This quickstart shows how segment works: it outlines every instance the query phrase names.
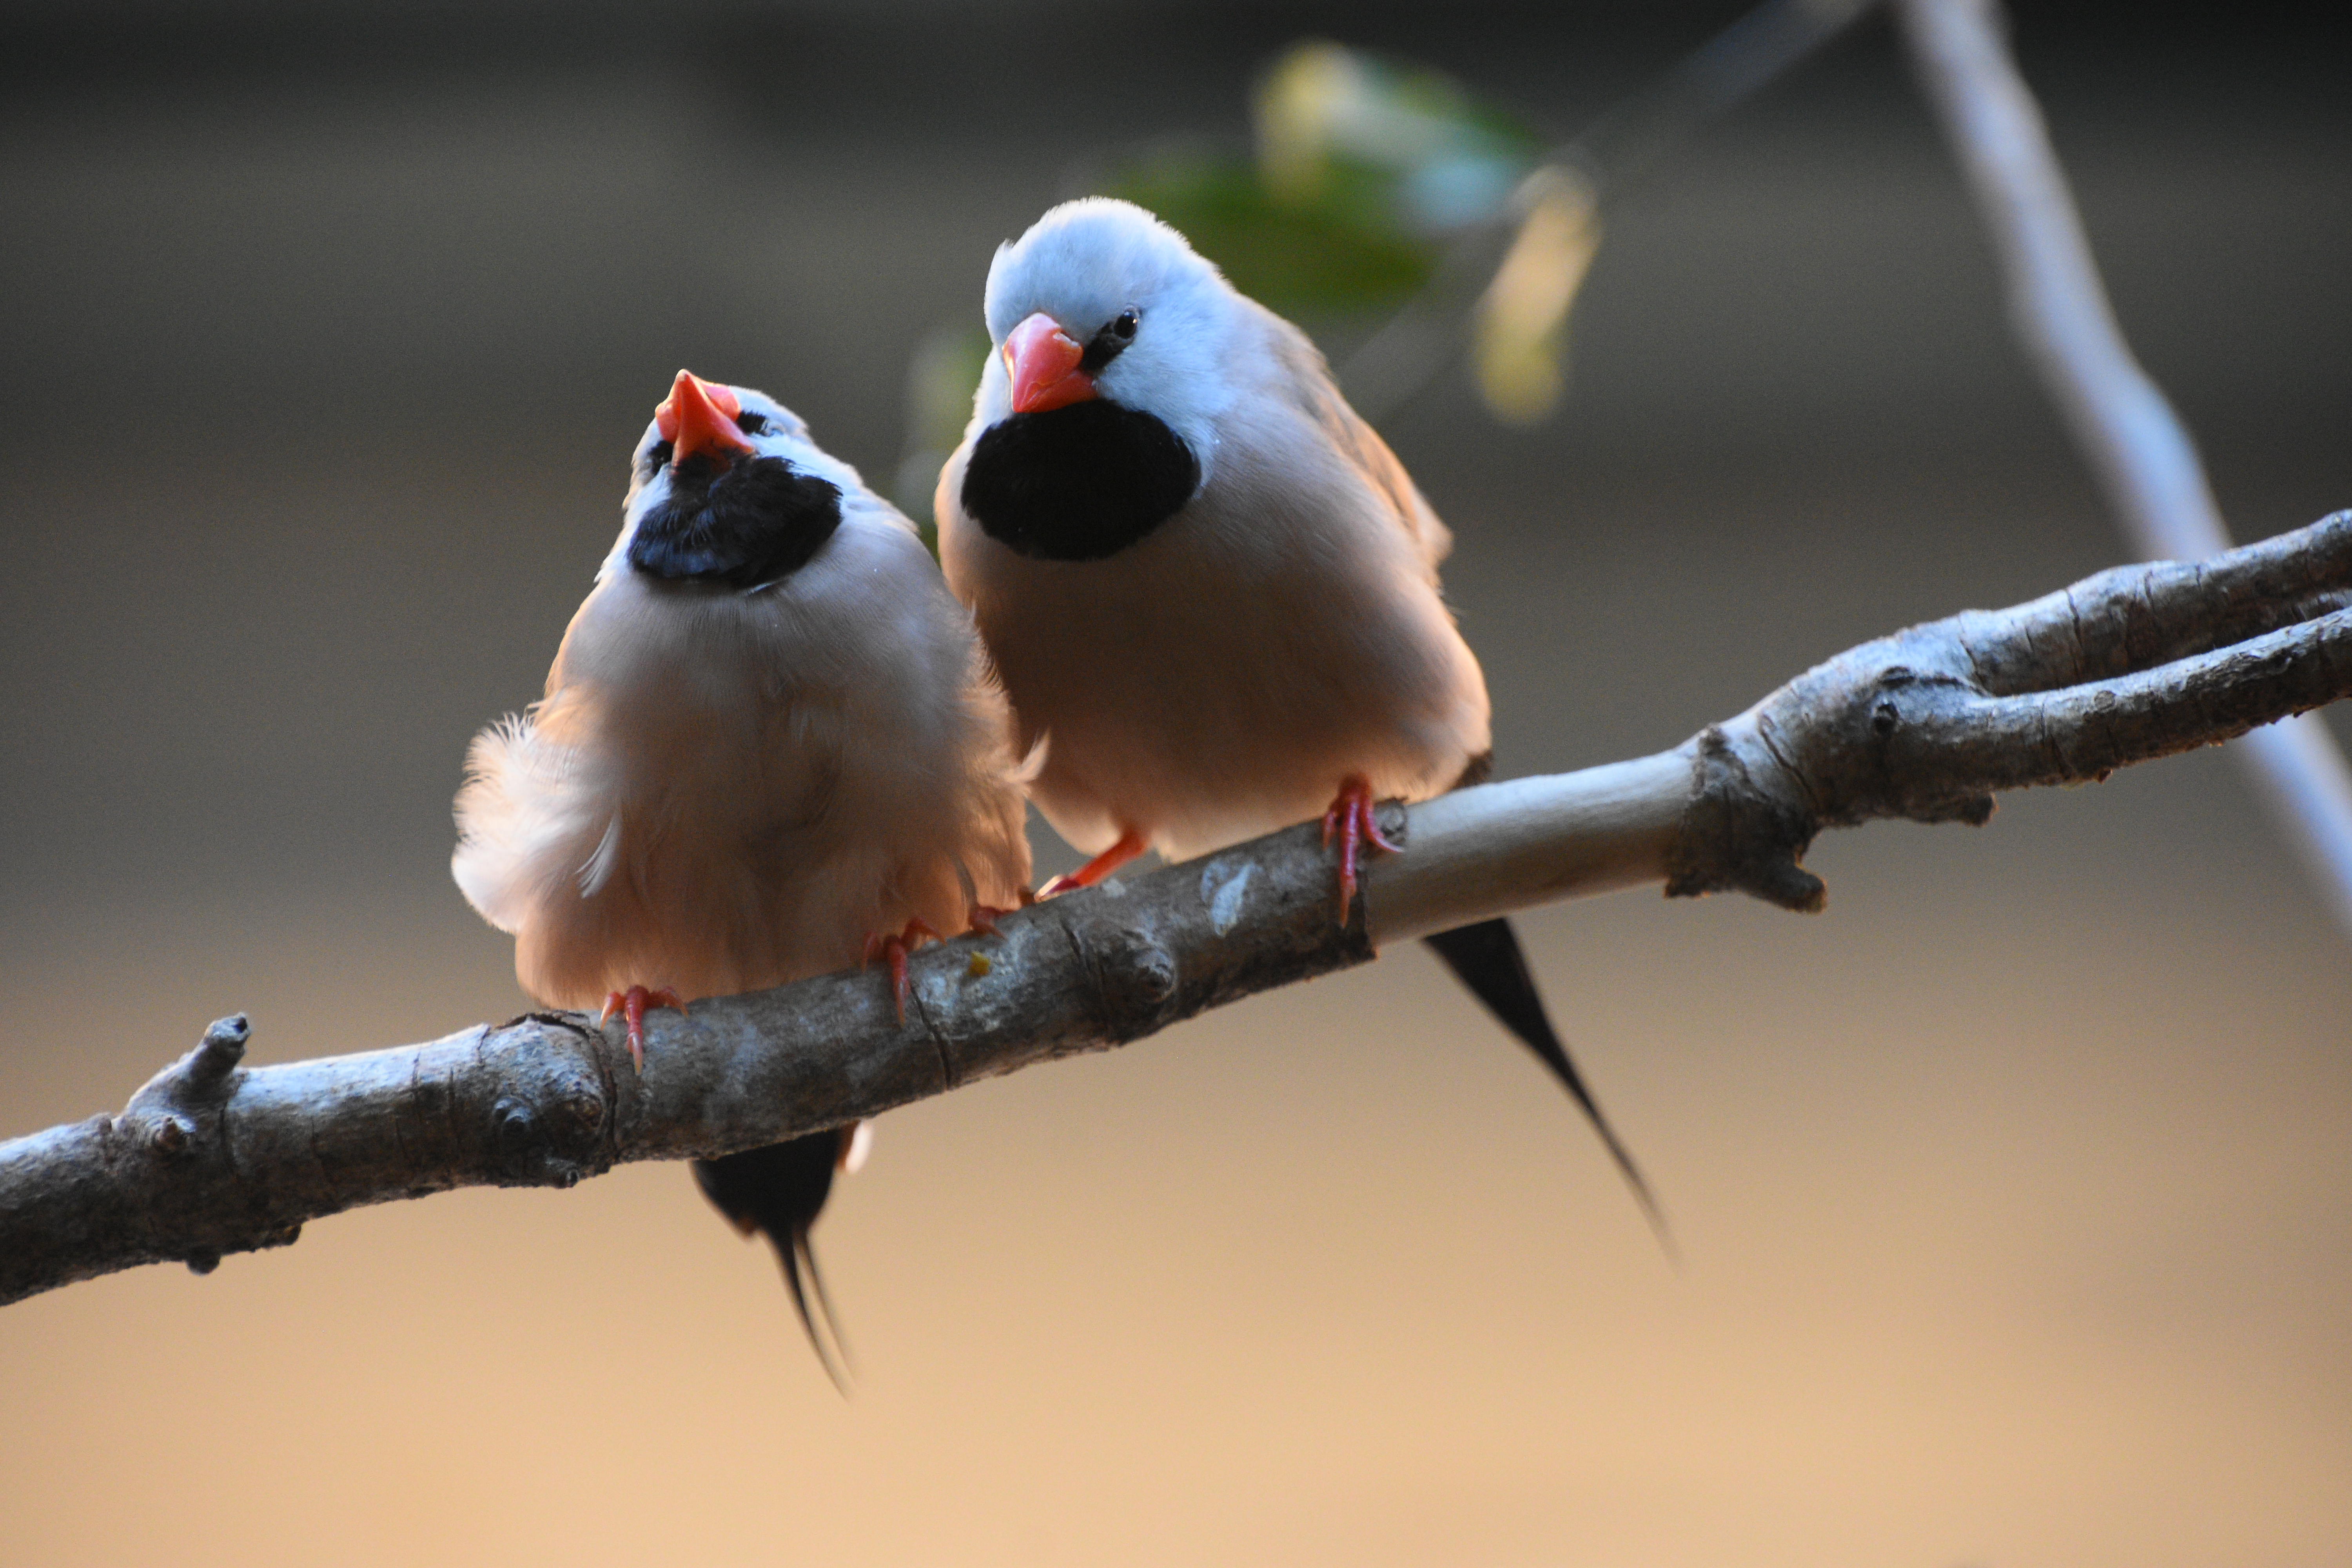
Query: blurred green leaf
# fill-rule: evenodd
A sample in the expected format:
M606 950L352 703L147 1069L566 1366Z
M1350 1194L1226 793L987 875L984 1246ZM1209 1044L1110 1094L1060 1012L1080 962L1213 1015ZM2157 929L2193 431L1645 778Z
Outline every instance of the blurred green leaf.
M1539 145L1532 132L1436 71L1314 40L1292 47L1262 77L1254 98L1255 156L1251 161L1211 149L1160 149L1112 167L1096 187L1150 209L1180 230L1242 290L1285 313L1359 314L1394 309L1427 282L1450 234L1500 215Z
M1279 200L1266 190L1254 163L1205 153L1166 153L1122 170L1102 183L1101 192L1142 205L1186 235L1196 249L1217 264L1238 289L1283 313L1349 313L1391 308L1422 286L1436 261L1436 246L1395 232L1377 216L1386 200L1372 175L1344 172L1312 200Z
M1253 116L1260 173L1267 189L1287 203L1330 201L1372 223L1430 239L1499 216L1516 184L1538 156L1540 144L1533 132L1499 110L1477 101L1450 76L1405 61L1312 39L1291 47L1261 78L1254 97ZM1353 198L1376 192L1377 207L1366 210Z
M1589 181L1568 170L1550 168L1530 178L1522 189L1520 227L1488 288L1474 310L1471 363L1482 399L1496 417L1507 424L1532 425L1551 414L1566 386L1566 330L1570 312L1601 239L1597 196Z

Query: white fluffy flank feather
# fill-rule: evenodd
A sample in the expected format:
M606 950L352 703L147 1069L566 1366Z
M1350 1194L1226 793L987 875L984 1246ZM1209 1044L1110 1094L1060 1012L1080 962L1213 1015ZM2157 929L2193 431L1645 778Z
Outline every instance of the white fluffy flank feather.
M468 750L466 782L454 805L459 840L452 858L452 875L469 903L493 926L509 932L520 931L540 902L570 888L581 897L592 896L610 877L620 839L620 814L590 778L583 776L576 752L541 738L530 714L510 715L482 731Z

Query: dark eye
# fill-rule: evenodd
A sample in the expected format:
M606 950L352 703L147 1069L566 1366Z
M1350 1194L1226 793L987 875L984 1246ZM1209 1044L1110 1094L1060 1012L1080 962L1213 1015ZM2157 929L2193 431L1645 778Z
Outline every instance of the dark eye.
M746 436L756 436L766 432L770 426L765 416L754 411L745 410L735 421L740 431Z
M669 462L673 448L672 441L665 439L656 442L648 448L644 459L644 468L648 474L656 472Z
M1140 311L1137 307L1128 307L1098 331L1086 347L1078 366L1079 371L1089 375L1098 374L1135 340L1139 326Z

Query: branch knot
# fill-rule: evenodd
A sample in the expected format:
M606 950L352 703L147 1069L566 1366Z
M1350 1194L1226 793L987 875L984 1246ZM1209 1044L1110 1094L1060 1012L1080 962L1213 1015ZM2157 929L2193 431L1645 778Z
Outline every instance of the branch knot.
M1722 890L1742 891L1795 911L1818 912L1825 904L1825 885L1798 863L1820 826L1815 812L1795 798L1808 792L1803 779L1774 753L1752 710L1739 721L1740 736L1723 725L1711 725L1694 739L1692 791L1665 885L1666 897L1694 897Z

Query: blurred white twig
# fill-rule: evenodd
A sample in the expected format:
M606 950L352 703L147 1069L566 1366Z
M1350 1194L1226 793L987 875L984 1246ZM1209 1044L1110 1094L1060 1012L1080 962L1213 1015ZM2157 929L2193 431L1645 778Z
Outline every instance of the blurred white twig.
M1900 0L1896 9L1924 89L1936 109L1996 244L2012 324L2141 558L2201 561L2230 548L2228 533L2192 441L2170 405L2132 355L2114 315L2041 113L2011 54L1994 0ZM2320 719L2305 716L2248 734L2244 752L2278 816L2304 850L2343 929L2352 936L2352 771Z

